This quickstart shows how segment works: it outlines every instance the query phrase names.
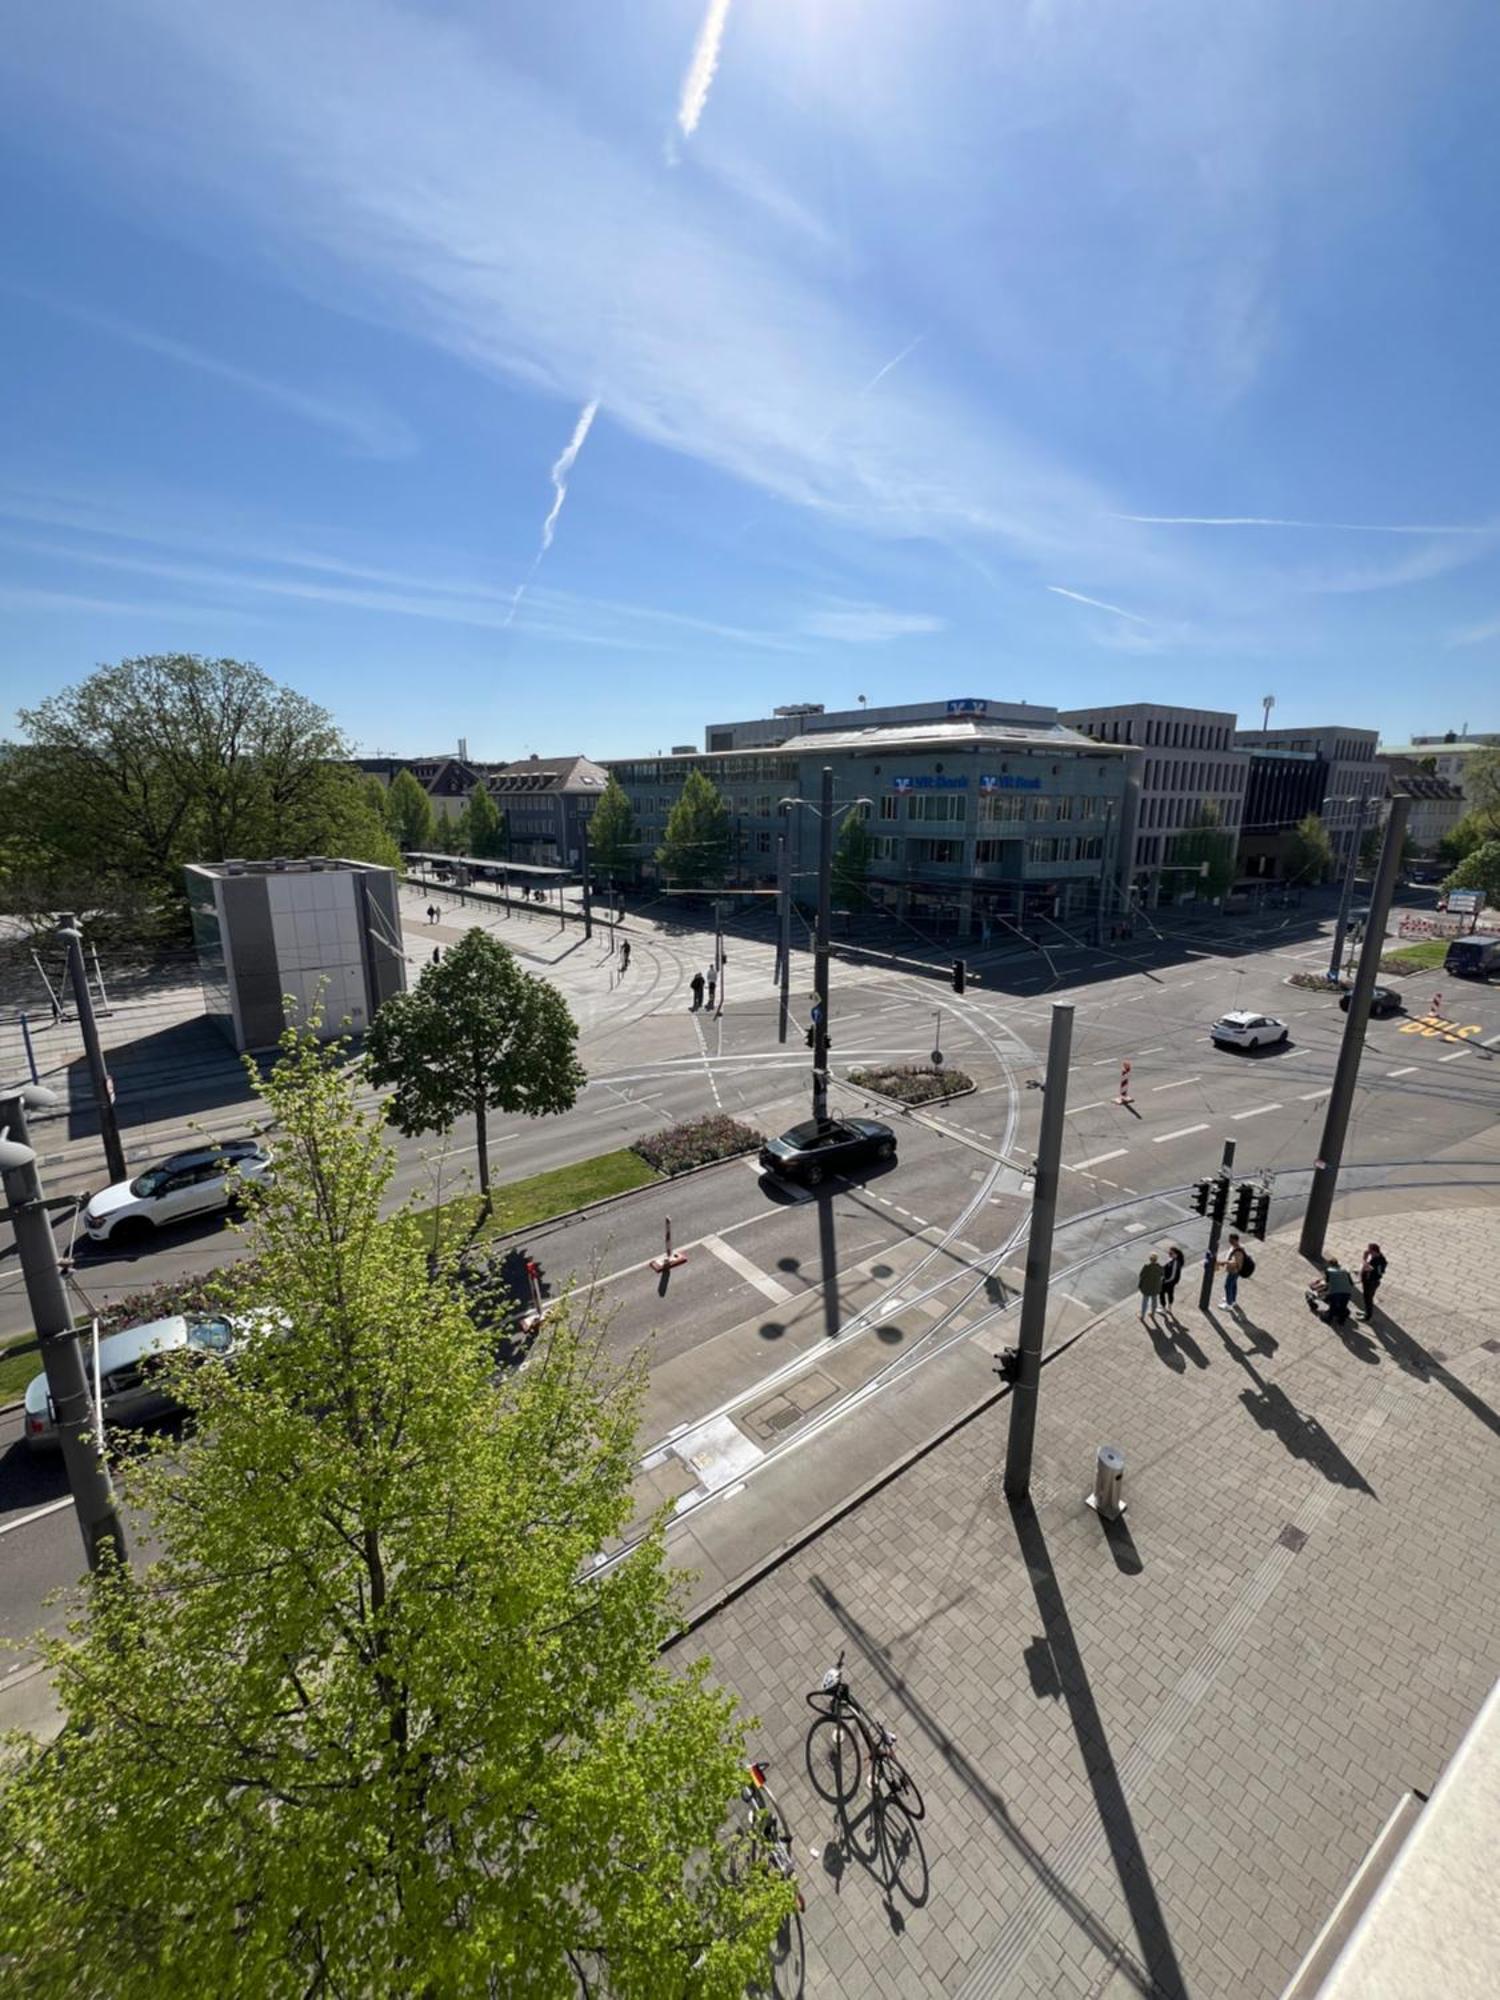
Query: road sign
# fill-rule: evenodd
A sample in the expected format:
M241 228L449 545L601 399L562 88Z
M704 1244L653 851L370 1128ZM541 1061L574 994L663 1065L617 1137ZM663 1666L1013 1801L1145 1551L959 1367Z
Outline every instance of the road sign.
M940 1048L934 1048L931 1054L931 1060L933 1067L940 1069L943 1065L944 1061L943 1053Z
M1476 888L1455 888L1448 891L1447 904L1450 913L1463 914L1477 914L1483 905L1483 892Z

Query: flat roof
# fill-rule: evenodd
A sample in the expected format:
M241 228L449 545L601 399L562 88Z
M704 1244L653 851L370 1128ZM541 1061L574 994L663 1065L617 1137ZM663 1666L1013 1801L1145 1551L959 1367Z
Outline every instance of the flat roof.
M229 858L222 861L184 864L185 872L220 878L248 876L305 875L324 872L390 872L383 865L341 857L279 857L271 859L249 859Z
M541 876L571 880L576 878L576 871L571 868L537 864L528 864L496 857L479 857L470 855L404 850L404 860L433 863L476 870L499 871L502 875Z
M1080 749L1125 753L1140 746L1104 744L1060 722L1048 724L1009 724L982 719L956 718L951 720L879 725L836 731L818 731L790 739L779 747L779 754L817 754L830 749L870 749L889 750L993 745L998 748Z

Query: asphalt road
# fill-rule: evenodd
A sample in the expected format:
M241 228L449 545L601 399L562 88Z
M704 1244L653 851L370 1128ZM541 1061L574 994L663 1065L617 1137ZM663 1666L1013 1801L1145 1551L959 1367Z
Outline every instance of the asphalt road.
M1326 963L1325 923L1302 912L1208 922L1164 941L1148 934L1105 952L1060 936L1026 955L993 959L963 999L914 964L837 964L830 1027L839 1077L866 1059L923 1057L939 1038L947 1061L972 1075L977 1089L939 1112L893 1113L840 1080L834 1105L888 1115L900 1134L899 1161L811 1198L766 1184L748 1161L735 1162L505 1242L498 1253L536 1258L548 1298L591 1284L622 1352L649 1340L651 1368L692 1384L708 1410L725 1330L744 1329L734 1367L782 1367L787 1324L811 1312L826 1332L877 1324L882 1285L894 1300L918 1258L925 1282L975 1286L1014 1281L1013 1240L1029 1209L1024 1172L1035 1147L1050 1004L1064 998L1076 1009L1060 1208L1081 1297L1118 1297L1143 1246L1191 1224L1179 1190L1216 1167L1224 1139L1237 1142L1236 1174L1269 1171L1292 1199L1316 1155L1344 1017L1329 997L1286 985L1290 974ZM786 1046L777 1043L771 949L759 938L732 942L722 1012L691 1012L688 981L704 960L701 934L634 927L632 969L622 980L603 943L512 922L509 935L571 1000L591 1081L579 1107L560 1120L493 1120L495 1173L508 1179L585 1157L680 1119L719 1108L771 1132L807 1114L810 1077L799 1024ZM1423 975L1407 980L1408 1014L1371 1024L1346 1158L1367 1163L1430 1160L1483 1140L1500 1113L1500 992ZM80 1547L57 1465L28 1457L8 1416L0 1424L0 1633L16 1637L43 1620L43 1595L77 1571ZM83 1247L76 1272L81 1300L98 1304L147 1282L206 1269L233 1254L238 1240L209 1222L127 1257ZM457 1129L444 1147L401 1141L393 1199L408 1198L470 1170L474 1135ZM1246 1055L1213 1048L1206 1026L1229 1007L1251 1007L1287 1020L1288 1047ZM28 1324L14 1257L0 1240L0 1332ZM49 1193L100 1181L86 1138L48 1176ZM689 1262L663 1282L647 1266L667 1214ZM799 953L793 1005L805 1016L811 967ZM418 917L413 958L458 923L428 928ZM1130 1104L1118 1103L1121 1061L1131 1062ZM1442 1018L1428 1007L1440 986Z

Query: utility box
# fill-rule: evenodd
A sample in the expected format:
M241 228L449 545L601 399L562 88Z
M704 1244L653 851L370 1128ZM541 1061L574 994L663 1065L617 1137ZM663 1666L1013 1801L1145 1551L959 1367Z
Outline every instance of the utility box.
M1123 1483L1125 1468L1124 1455L1117 1447L1106 1445L1098 1448L1094 1489L1088 1497L1088 1504L1096 1510L1102 1520L1115 1521L1124 1515Z

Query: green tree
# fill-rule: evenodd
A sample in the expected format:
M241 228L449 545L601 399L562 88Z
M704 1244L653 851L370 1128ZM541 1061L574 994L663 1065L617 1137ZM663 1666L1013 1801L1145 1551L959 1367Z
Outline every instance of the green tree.
M679 1610L659 1517L625 1560L601 1572L590 1558L631 1532L641 1370L608 1364L598 1334L555 1310L528 1367L496 1381L489 1337L471 1320L450 1269L431 1273L415 1218L379 1219L395 1163L346 1063L294 1033L264 1091L279 1129L276 1187L251 1199L256 1291L241 1278L232 1307L273 1302L279 1321L243 1337L235 1365L171 1368L192 1419L188 1441L126 1458L120 1482L150 1529L150 1567L108 1571L86 1584L70 1635L39 1640L69 1722L62 1748L21 1747L0 1763L0 1956L5 1991L35 1999L194 2000L194 1996L461 1995L731 2000L759 1974L794 1893L725 1834L743 1772L743 1725L701 1661L668 1671L658 1658Z
M591 873L608 883L632 880L637 868L637 823L628 796L615 778L611 776L588 823Z
M1444 881L1442 887L1444 891L1456 888L1477 888L1483 892L1486 904L1500 907L1500 839L1490 839L1470 852Z
M402 851L430 851L434 815L431 797L409 769L403 768L392 781L386 800L386 816L393 837Z
M1438 840L1437 856L1451 865L1457 865L1484 842L1486 835L1483 825L1475 814L1467 813Z
M1464 766L1463 788L1470 815L1476 819L1485 840L1500 838L1500 746L1488 746L1474 753Z
M414 988L385 1002L371 1023L365 1042L365 1074L376 1086L394 1086L386 1116L405 1136L448 1131L459 1117L472 1113L476 1122L478 1173L485 1214L492 1208L486 1119L489 1109L538 1116L568 1111L588 1079L575 1054L578 1029L562 995L550 983L522 972L509 948L476 927L425 971Z
M505 821L487 786L481 782L473 791L466 805L468 852L479 858L500 858L505 853Z
M369 773L364 780L364 795L367 803L384 824L387 820L387 808L388 792L386 784L374 773Z
M1326 879L1333 869L1335 858L1332 843L1321 818L1314 812L1310 812L1293 828L1288 840L1287 879L1298 883L1316 884Z
M690 770L668 819L662 844L656 851L656 861L670 885L691 889L721 885L728 866L731 843L731 825L727 804L716 786L701 770Z
M23 873L39 895L58 889L54 904L72 899L81 881L89 885L84 907L142 899L162 927L180 932L187 926L182 866L188 861L340 851L378 837L361 781L347 762L350 749L326 710L245 662L188 655L143 656L99 669L83 681L19 713L24 740L0 758L0 823L28 829Z
M1196 883L1179 872L1176 883L1190 885L1197 894L1216 899L1222 897L1233 885L1237 866L1235 837L1225 829L1221 811L1214 801L1204 801L1199 807L1192 821L1173 841L1171 866L1177 870L1197 871Z
M832 896L838 906L851 911L861 911L868 905L868 878L870 862L873 856L873 841L864 817L868 808L856 807L845 814L832 859Z

